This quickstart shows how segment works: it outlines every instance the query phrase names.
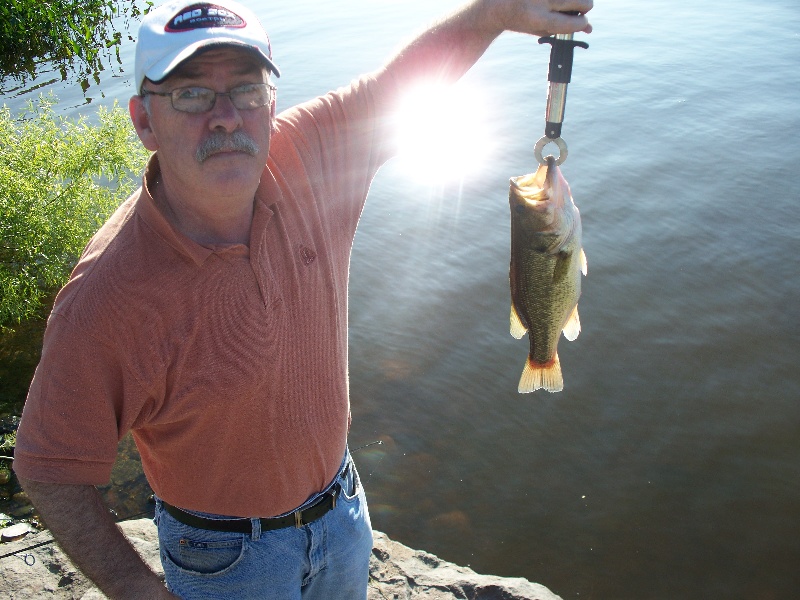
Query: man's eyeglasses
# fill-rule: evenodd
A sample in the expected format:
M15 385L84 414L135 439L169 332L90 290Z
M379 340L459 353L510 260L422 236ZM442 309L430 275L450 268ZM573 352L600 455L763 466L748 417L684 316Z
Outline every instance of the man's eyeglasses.
M185 87L177 88L169 92L157 92L149 90L142 90L142 95L152 95L170 97L172 106L176 110L189 113L201 113L209 111L213 108L218 96L228 96L235 107L239 110L252 110L266 105L271 102L276 89L273 85L265 83L258 83L239 86L223 93L202 87Z

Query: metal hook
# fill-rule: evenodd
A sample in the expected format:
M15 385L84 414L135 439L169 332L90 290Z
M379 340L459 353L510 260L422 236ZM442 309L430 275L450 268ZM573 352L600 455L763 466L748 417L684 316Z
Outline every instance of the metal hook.
M560 137L554 139L544 136L539 139L535 145L534 150L535 157L541 165L547 165L547 157L543 157L542 151L547 144L551 142L557 145L560 152L557 158L554 157L556 165L561 165L566 160L568 153L566 142Z

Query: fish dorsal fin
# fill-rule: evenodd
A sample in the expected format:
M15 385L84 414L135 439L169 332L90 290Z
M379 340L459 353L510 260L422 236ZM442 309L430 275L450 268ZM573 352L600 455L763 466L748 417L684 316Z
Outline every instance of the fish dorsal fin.
M522 322L517 312L513 303L512 302L510 313L510 332L512 336L516 339L520 339L527 333L527 329Z
M581 330L580 321L578 313L577 303L562 330L567 340L574 341L578 336Z

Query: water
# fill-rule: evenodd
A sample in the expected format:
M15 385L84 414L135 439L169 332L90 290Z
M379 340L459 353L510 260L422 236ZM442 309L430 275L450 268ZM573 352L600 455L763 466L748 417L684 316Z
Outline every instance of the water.
M497 41L467 78L491 104L473 115L493 132L494 152L463 179L434 184L417 181L398 159L385 166L374 182L353 252L350 307L352 446L384 440L356 454L369 493L373 525L398 540L483 572L525 577L545 584L565 599L794 598L800 586L800 377L800 286L797 275L800 132L800 9L793 0L756 4L738 0L701 2L597 2L588 50L577 50L563 133L571 152L563 168L582 213L589 271L580 305L583 332L576 342L559 344L566 389L559 394L518 395L516 389L527 346L508 335L508 178L534 169L533 144L542 133L548 51L531 38L510 34ZM348 2L248 3L263 17L281 70L279 108L322 93L381 63L405 38L458 2L352 0ZM92 105L127 99L132 87L122 76L105 79ZM53 85L67 113L90 112L79 90ZM132 49L123 50L124 76L132 73ZM30 94L5 99L17 106Z

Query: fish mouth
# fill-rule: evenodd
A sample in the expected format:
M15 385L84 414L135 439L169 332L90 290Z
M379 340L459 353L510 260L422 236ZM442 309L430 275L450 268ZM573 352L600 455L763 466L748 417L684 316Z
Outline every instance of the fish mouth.
M522 201L532 204L536 204L550 199L549 187L542 179L538 170L537 173L519 176L509 179L516 196Z
M534 173L513 177L509 181L516 196L522 201L530 205L537 205L543 202L547 202L553 198L553 189L558 170L554 156L548 156L546 160L546 164L541 164Z
M513 187L527 193L533 189L545 189L551 181L552 174L555 166L551 155L548 159L548 164L539 166L535 172L511 178L510 181Z
M519 177L512 177L510 180L511 185L516 189L522 191L526 186L521 185L518 180L519 180L525 177L526 176L523 176Z

